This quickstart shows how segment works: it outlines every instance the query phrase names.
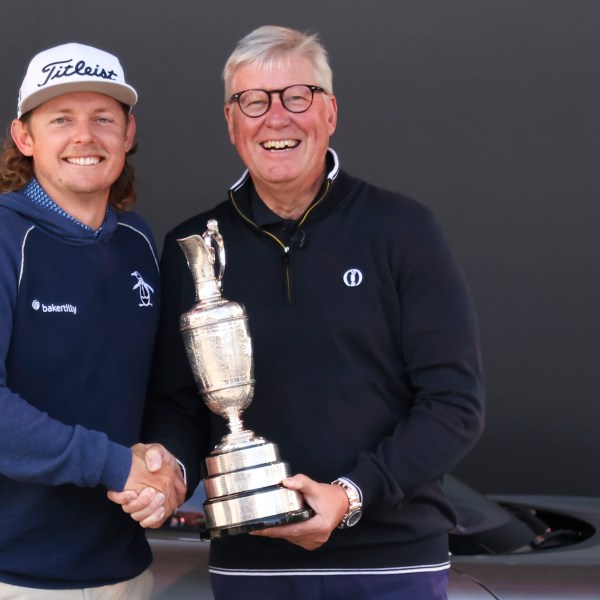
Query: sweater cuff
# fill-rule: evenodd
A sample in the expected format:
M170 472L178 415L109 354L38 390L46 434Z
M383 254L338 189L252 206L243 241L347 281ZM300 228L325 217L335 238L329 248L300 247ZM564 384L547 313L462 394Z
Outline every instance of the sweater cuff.
M132 461L132 450L129 448L109 441L105 465L100 480L100 484L113 491L123 491L127 480L131 471Z

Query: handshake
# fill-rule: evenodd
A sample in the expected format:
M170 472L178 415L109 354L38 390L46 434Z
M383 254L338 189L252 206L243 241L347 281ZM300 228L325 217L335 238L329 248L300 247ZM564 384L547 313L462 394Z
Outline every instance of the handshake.
M132 447L132 465L129 475L122 492L108 491L108 498L121 506L123 510L127 513L144 528L157 528L184 502L187 487L183 477L181 467L173 455L160 444L144 444L138 443Z

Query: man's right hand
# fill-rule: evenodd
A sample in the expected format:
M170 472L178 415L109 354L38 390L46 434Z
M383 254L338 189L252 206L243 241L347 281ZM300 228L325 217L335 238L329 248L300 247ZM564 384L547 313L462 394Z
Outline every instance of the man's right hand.
M121 505L123 510L127 513L143 527L148 528L158 528L184 501L187 488L182 475L180 466L175 457L171 454L161 444L137 444L132 447L132 467L123 492L109 491L108 496L110 500Z

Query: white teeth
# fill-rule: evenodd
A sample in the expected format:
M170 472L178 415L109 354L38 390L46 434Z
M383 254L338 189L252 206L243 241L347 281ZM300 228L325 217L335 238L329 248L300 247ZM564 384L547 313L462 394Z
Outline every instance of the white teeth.
M275 140L263 142L262 145L265 149L273 149L278 150L297 147L296 146L300 143L296 140L287 139L289 140Z
M65 160L71 164L82 166L91 166L99 163L101 158L97 157L82 157L80 158L70 157Z

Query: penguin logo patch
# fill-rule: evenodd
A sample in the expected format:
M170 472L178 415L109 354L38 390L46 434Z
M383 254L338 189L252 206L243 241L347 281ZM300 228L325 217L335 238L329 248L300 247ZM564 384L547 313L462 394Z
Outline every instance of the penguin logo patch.
M139 291L139 302L138 306L145 307L152 306L151 296L154 292L153 288L148 284L144 281L142 277L138 271L131 272L131 276L136 277L137 282L132 289Z

